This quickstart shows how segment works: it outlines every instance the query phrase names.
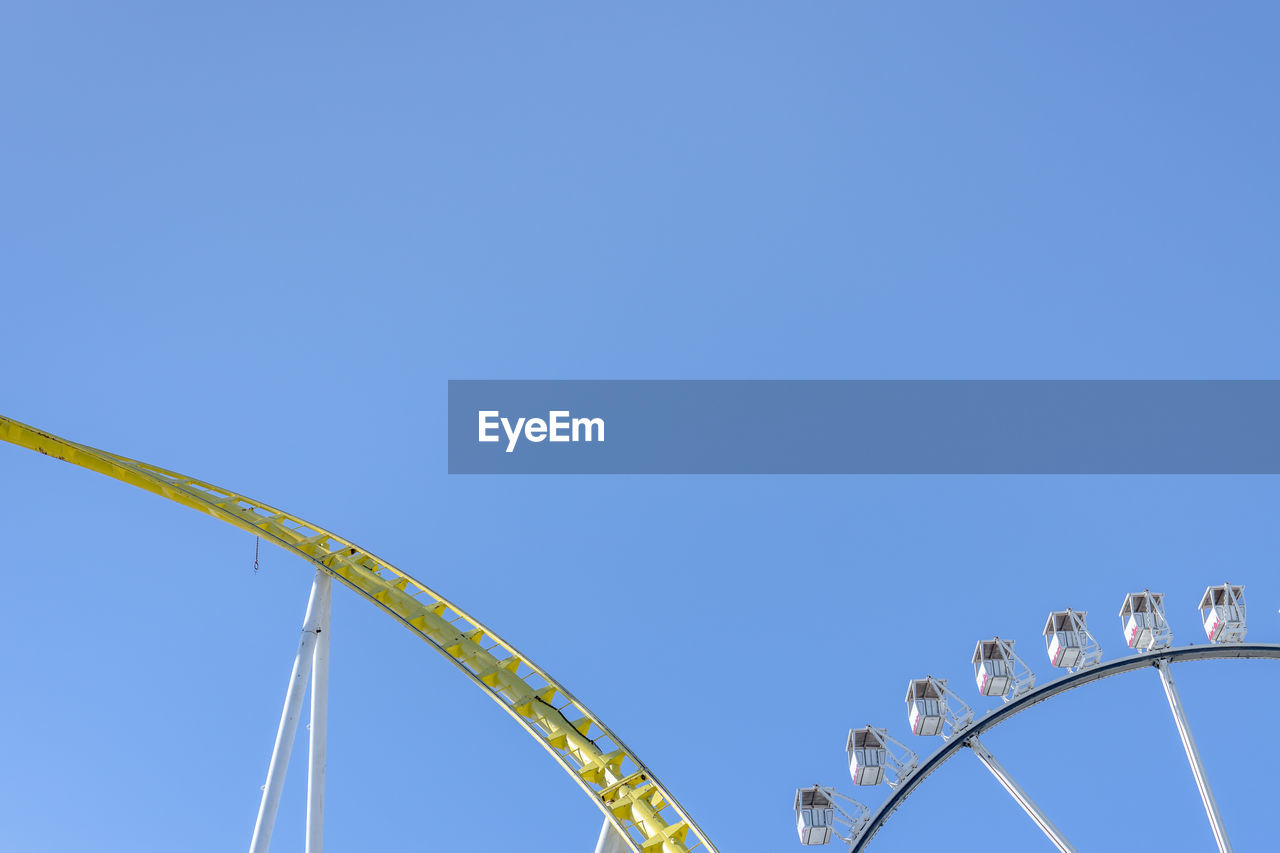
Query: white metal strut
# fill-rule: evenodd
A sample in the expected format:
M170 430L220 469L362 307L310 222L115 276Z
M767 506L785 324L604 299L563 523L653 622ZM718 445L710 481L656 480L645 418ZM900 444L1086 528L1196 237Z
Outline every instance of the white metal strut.
M1160 657L1155 662L1185 750L1220 853L1232 853L1232 848L1223 819L1211 788L1203 762L1194 740L1186 713L1170 671L1167 658Z
M250 845L250 853L268 853L309 674L313 677L308 809L306 853L322 853L321 833L323 822L324 740L327 717L328 628L331 596L331 577L323 571L317 571L311 590L299 644L286 693L284 705L269 765L266 782ZM323 642L323 656L317 652Z
M607 818L603 824L595 849L595 853L631 853L632 847L623 838L611 822Z
M1032 819L1061 853L1077 853L1076 849L1066 838L1061 831L1018 783L1005 768L975 735L969 738L966 743L1006 790Z
M305 843L305 853L323 853L323 825L326 749L331 597L332 579L329 575L318 573L315 584L320 586L323 603L321 618L317 626L312 667L307 820Z

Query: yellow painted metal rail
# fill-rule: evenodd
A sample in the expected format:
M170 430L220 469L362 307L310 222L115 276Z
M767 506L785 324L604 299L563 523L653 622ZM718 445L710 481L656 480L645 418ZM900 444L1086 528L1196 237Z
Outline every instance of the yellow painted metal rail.
M715 847L654 775L617 736L549 674L464 611L405 572L335 534L278 509L190 477L72 442L0 415L0 439L97 472L193 508L252 533L311 562L397 620L447 658L538 741L594 801L635 850L645 853L715 853Z

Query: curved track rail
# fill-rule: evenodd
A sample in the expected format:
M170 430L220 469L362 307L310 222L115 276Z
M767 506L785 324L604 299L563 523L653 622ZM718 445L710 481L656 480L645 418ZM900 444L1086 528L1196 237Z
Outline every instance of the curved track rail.
M1108 677L1156 665L1156 660L1163 659L1171 662L1223 659L1280 659L1280 644L1241 644L1192 646L1148 652L1099 664L1054 680L990 712L954 736L923 761L913 774L892 792L874 813L858 838L850 849L850 853L862 851L890 816L921 782L968 744L969 739L983 733L1023 711L1062 693Z
M161 496L245 530L314 564L397 620L448 659L538 741L591 798L637 853L716 853L716 848L647 766L595 715L549 674L476 619L404 571L335 534L274 507L188 476L69 441L0 415L0 439L91 470Z

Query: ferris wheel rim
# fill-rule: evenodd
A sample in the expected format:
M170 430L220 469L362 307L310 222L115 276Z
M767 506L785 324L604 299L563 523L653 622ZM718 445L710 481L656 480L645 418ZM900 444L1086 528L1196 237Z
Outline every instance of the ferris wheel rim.
M1241 659L1254 660L1280 660L1280 643L1231 643L1225 644L1191 645L1143 652L1109 661L1105 661L1046 683L991 711L948 739L936 750L920 762L919 766L892 791L889 797L876 808L849 849L849 853L858 853L866 847L891 816L920 784L963 748L967 748L971 740L1035 705L1041 704L1061 694L1107 678L1156 666L1161 659L1169 663L1196 661Z

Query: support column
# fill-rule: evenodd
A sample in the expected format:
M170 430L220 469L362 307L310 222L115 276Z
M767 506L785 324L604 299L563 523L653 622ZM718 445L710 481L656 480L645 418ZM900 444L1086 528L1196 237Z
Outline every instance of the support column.
M1170 671L1167 658L1158 658L1155 662L1187 756L1220 853L1232 853L1232 849L1223 820L1210 785L1204 765L1190 729L1189 722Z
M311 681L311 706L307 819L305 845L305 853L323 853L323 827L327 717L331 599L332 578L327 574L318 573L315 583L321 597L319 618L317 622Z
M625 841L611 822L606 817L595 848L595 853L631 853L631 846Z
M319 570L312 587L304 620L304 624L287 691L283 710L268 770L266 783L250 846L250 853L268 853L292 746L295 737L308 675L308 667L312 662L317 624L321 610L321 577L328 577Z
M1076 849L1049 818L1012 777L1004 766L998 762L994 755L975 736L968 739L966 743L1006 790L1040 828L1061 853L1077 853Z

